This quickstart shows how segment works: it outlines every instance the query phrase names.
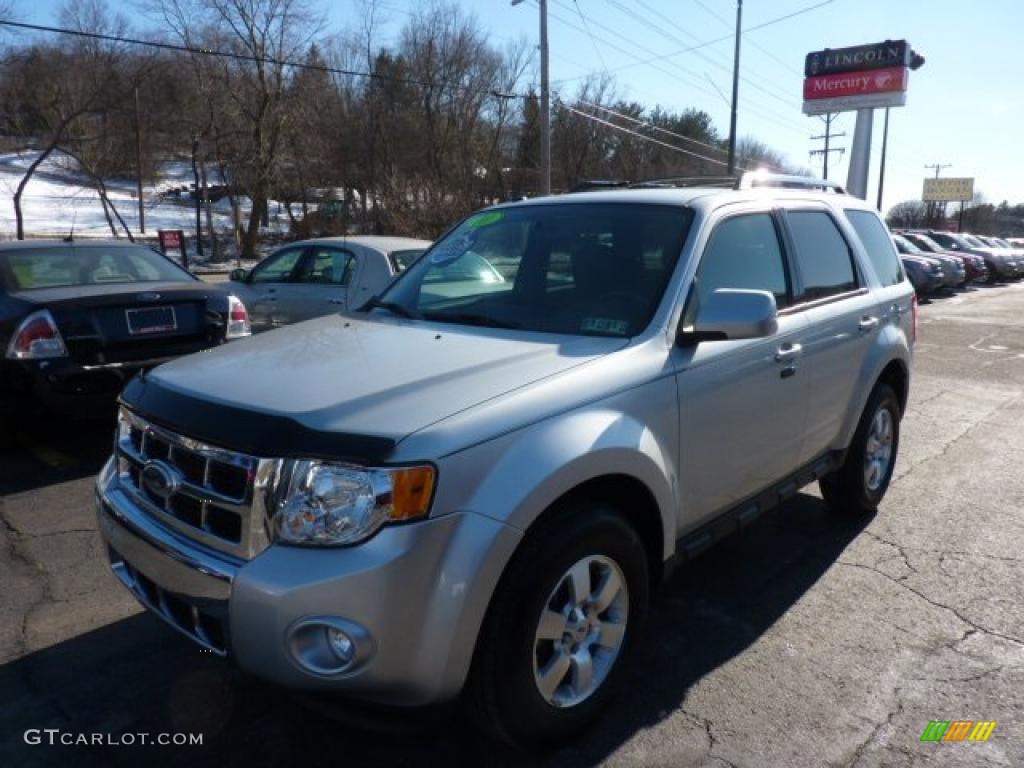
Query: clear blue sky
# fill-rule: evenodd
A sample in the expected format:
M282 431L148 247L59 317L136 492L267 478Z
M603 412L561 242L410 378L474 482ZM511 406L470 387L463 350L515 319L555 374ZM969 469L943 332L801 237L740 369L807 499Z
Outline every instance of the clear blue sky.
M905 38L928 60L924 67L911 75L907 106L891 112L884 206L919 197L926 163L950 163L942 175L976 177L976 188L991 202L1024 202L1024 96L1018 52L1024 32L1024 0L832 0L817 8L744 35L741 66L739 135L752 135L785 154L790 162L820 171L820 158L810 159L807 152L816 146L808 137L822 133L822 121L800 114L803 56L810 50ZM550 0L551 78L566 95L587 72L612 71L623 96L652 107L657 103L673 110L691 106L710 112L721 135L728 132L733 40L729 39L649 65L638 62L732 34L736 3L726 0ZM457 0L464 9L473 12L498 45L519 37L537 41L538 11L534 0L512 7L509 0ZM744 29L817 4L823 0L744 0ZM381 43L393 38L422 0L379 0L387 22L381 29ZM338 31L355 22L356 0L322 0L328 31ZM23 19L43 23L54 20L61 0L38 0L31 8L15 3ZM876 114L869 199L875 199L882 134L882 112ZM852 139L854 115L840 115L833 130L848 133L836 143L846 147ZM846 183L846 158L832 157L829 177ZM111 0L111 5L137 20L131 0ZM597 46L583 29L588 26Z

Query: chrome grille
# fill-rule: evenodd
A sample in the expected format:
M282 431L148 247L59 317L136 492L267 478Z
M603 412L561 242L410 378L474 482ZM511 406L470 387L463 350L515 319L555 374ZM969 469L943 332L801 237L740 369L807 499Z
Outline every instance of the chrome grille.
M158 426L123 408L120 413L116 447L118 459L119 481L142 510L169 527L215 550L248 560L269 544L266 514L269 493L278 474L280 463L209 445ZM173 481L167 488L154 486L142 476L149 465L154 465L157 474Z

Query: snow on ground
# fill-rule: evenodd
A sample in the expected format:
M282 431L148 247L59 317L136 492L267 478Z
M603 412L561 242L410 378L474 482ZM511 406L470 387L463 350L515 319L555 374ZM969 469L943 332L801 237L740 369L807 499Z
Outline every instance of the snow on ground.
M37 168L22 197L25 232L27 236L66 236L73 227L76 236L110 237L111 233L99 197L90 180L70 157L55 151ZM146 234L152 236L159 229L182 229L191 240L195 227L195 207L186 190L179 199L163 194L173 188L187 187L193 181L189 162L169 161L161 167L159 181L143 188ZM39 155L35 150L0 155L0 239L13 238L16 228L13 197L27 167ZM110 200L134 234L139 234L139 220L135 181L130 179L105 179ZM213 227L220 233L231 233L231 214L227 199L222 199L212 206ZM271 203L271 231L287 232L287 216L278 205ZM249 201L243 197L241 207L244 218L249 212Z

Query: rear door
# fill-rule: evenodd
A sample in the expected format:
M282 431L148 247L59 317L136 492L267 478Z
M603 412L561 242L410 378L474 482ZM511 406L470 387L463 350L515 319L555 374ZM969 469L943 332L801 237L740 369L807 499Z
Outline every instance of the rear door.
M806 203L789 208L784 214L787 235L793 251L797 292L794 311L804 316L808 326L804 348L804 358L809 380L804 444L801 450L800 463L807 463L833 447L852 400L866 356L881 326L877 297L870 290L866 276L856 260L853 249L833 211L823 204Z
M357 263L354 254L348 250L332 246L312 245L308 250L292 281L280 290L281 309L288 322L298 322L320 316L345 311L348 305L347 292Z
M779 313L777 332L769 337L745 340L703 341L692 347L677 347L673 353L676 362L682 444L680 454L680 486L687 526L695 524L772 485L794 469L801 449L808 380L801 354L807 325L805 314L789 312L793 299L793 282L776 215L771 210L752 210L729 215L715 222L705 245L684 314L683 326L691 325L702 297L720 288L768 290L774 294Z
M282 298L284 289L290 285L294 278L298 267L306 250L306 246L294 246L277 251L253 269L247 281L249 289L250 300L247 304L251 324L254 332L267 330L287 323L288 321Z
M906 282L901 261L886 226L874 211L858 209L846 209L844 213L858 237L868 264L870 264L878 284L876 291L877 301L877 314L881 325L896 325L908 339L913 337L912 298L914 289Z

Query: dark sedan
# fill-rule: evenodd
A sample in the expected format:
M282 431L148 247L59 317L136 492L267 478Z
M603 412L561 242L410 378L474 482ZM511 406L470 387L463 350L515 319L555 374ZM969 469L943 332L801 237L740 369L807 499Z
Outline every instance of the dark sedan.
M139 370L179 356L202 350L251 333L245 304L222 288L203 282L153 250L143 246L113 242L68 243L57 241L29 241L0 244L0 351L0 419L22 410L26 403L40 403L58 413L78 416L105 413L124 383Z

